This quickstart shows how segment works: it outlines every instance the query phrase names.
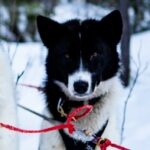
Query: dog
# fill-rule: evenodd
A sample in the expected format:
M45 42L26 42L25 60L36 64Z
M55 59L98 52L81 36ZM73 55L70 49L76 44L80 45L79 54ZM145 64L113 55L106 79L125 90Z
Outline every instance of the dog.
M16 126L17 122L17 110L16 105L16 93L15 86L12 73L11 68L9 61L9 59L6 55L1 49L0 51L0 122L3 123L12 125ZM0 150L18 150L18 138L16 133L14 132L12 132L1 127L0 128Z
M60 105L61 105L65 113L69 114L73 110L78 107L88 104L93 105L93 110L87 117L76 122L76 126L81 130L87 130L93 135L110 139L112 142L119 143L120 141L119 124L117 120L119 114L117 111L123 87L119 78L120 66L119 58L116 47L121 38L122 32L122 19L119 10L115 10L100 20L87 19L82 21L77 19L68 21L64 23L59 23L51 19L41 16L37 16L37 27L42 41L48 50L48 55L46 59L46 71L47 77L45 83L47 109L44 113L54 118L53 119L57 121L51 124L53 125L60 123L65 123L66 118L61 116L58 110ZM40 150L89 150L100 149L92 141L94 140L77 131L70 135L67 130L59 130L61 131L51 132L41 135ZM48 127L51 125L45 121L43 123L43 127Z

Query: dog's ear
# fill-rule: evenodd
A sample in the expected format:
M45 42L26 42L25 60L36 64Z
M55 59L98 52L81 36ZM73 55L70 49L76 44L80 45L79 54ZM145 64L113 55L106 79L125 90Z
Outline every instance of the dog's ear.
M61 25L61 24L46 17L40 15L38 16L37 17L37 26L41 39L43 42L45 46L49 48L50 46L50 45L54 44L55 40L56 42L56 37L60 36L58 35Z
M122 20L121 13L117 10L116 10L112 12L103 18L100 22L101 31L104 37L110 44L117 45L121 38L123 25L122 24Z

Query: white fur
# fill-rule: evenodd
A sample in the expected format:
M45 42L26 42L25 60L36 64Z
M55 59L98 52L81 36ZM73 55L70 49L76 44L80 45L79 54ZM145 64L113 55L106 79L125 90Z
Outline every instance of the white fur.
M108 79L110 80L100 82L100 84L96 87L95 88L93 92L88 94L81 97L80 97L76 95L75 95L71 92L70 91L65 84L59 81L55 80L54 83L58 85L61 89L67 96L67 98L68 96L70 100L79 101L87 101L94 98L99 97L99 96L107 94L108 91L109 93L109 87L111 86L112 82L111 83L112 79Z
M83 81L88 83L88 88L85 94L84 92L84 95L89 95L91 91L92 78L91 73L85 70L83 65L82 58L80 58L80 64L79 69L72 74L71 73L68 77L68 90L71 95L75 95L77 94L75 90L74 89L74 83L79 81ZM79 97L81 96L76 96Z
M15 87L13 82L11 68L9 64L9 60L1 50L0 53L0 122L8 124L15 125L16 127L16 106L15 99L16 101L15 92ZM18 150L17 140L17 136L15 132L12 132L0 127L0 150Z
M40 140L40 146L39 150L66 150L64 144L60 135L58 131L52 131L54 132L49 132L42 134L41 133ZM51 123L51 124L48 122L44 120L42 124L42 128L50 127L55 125L59 123L58 122L54 123ZM50 115L47 109L45 109L44 114L49 117L52 117L51 114Z
M118 110L119 101L122 99L121 95L122 91L122 87L118 78L116 77L114 77L102 83L96 87L94 94L95 92L96 96L99 95L106 93L105 94L105 95L99 102L95 104L92 112L87 117L83 119L78 121L76 125L81 129L86 129L92 132L92 134L94 134L98 132L102 127L108 118L109 121L107 126L102 136L103 138L107 138L111 140L112 142L116 143L120 143L120 137L119 128L121 123L117 123L117 115L119 115ZM57 131L55 132L50 132L46 134L42 135L42 139L40 145L40 150L50 150L48 149L55 150L65 150L65 148L62 140L60 135L59 135ZM84 137L80 136L74 136L72 137L76 139L80 139L83 141L85 140ZM43 125L43 127L47 127L50 125L49 124L45 122ZM58 148L54 148L53 145L55 145L58 141ZM68 135L68 131L66 130L65 131ZM57 136L57 138L53 138L55 137L56 134ZM110 150L114 149L112 148L108 149Z
M71 92L71 95L75 95L76 93L74 89L74 83L78 81L83 81L88 83L88 88L86 92L87 93L83 93L86 95L90 93L91 89L91 83L92 85L91 80L91 73L90 73L87 71L78 71L74 73L70 75L69 74L68 83L68 89L70 94ZM80 97L79 95L78 97Z

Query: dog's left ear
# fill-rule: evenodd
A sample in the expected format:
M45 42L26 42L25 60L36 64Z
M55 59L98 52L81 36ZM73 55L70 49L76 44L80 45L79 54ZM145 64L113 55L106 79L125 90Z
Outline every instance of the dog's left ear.
M121 13L117 10L116 10L112 12L106 16L100 21L101 31L103 35L103 36L110 44L117 45L121 38L123 25L122 20Z
M37 26L39 33L40 36L42 41L43 41L44 45L49 48L53 45L54 45L58 38L61 34L60 30L61 28L61 24L60 24L57 22L49 18L39 15L38 17L37 15Z

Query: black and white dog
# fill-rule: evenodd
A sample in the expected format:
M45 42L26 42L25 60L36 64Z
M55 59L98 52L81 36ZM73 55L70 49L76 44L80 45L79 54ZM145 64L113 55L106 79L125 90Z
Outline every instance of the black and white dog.
M42 16L38 16L37 20L37 24L40 36L44 44L48 49L48 55L46 61L46 71L47 75L46 84L46 92L48 113L56 120L60 122L65 122L66 118L61 116L57 109L60 101L65 112L68 113L75 108L87 104L93 105L93 111L85 118L77 122L77 126L81 129L90 131L94 135L110 139L114 142L118 143L120 139L117 118L118 103L121 98L120 94L122 90L122 87L118 76L119 68L119 61L118 54L116 50L116 46L120 40L122 32L122 21L120 12L116 10L106 16L101 21L93 20L86 20L82 21L78 20L71 20L62 24ZM41 136L40 150L94 150L97 146L92 142L92 138L81 133L75 132L70 136L67 130L62 130L58 132L50 132ZM43 128L50 125L44 121Z

